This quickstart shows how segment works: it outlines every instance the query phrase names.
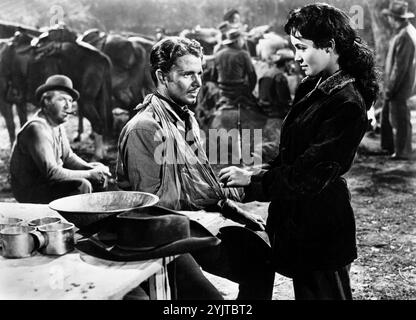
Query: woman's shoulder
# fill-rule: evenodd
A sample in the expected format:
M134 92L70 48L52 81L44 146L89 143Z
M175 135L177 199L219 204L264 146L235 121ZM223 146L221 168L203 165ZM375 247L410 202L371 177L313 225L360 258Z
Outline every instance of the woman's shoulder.
M319 89L327 95L331 96L335 99L341 99L346 100L350 102L355 102L360 104L364 104L364 100L357 86L357 80L350 75L344 72L340 72L334 75L319 85Z
M333 91L329 100L328 99L328 103L331 107L336 106L340 110L349 110L348 113L360 114L364 118L367 113L367 106L364 99L355 82L351 82L340 88L337 90Z

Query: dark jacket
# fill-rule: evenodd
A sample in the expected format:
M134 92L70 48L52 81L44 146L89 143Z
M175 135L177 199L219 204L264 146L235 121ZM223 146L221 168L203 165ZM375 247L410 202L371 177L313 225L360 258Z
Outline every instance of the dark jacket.
M409 23L399 31L395 37L390 41L388 54L386 59L385 78L385 82L386 90L385 95L387 100L407 100L414 92L416 66L416 58L415 54L416 44L416 30L414 26Z
M350 202L350 194L343 176L351 167L358 147L366 130L367 122L366 106L354 83L354 79L342 72L338 72L317 86L318 79L305 79L298 88L293 105L283 123L278 157L270 164L269 168L252 177L251 185L245 190L253 200L270 201L267 229L272 242L274 263L277 271L287 276L306 270L334 269L349 264L357 257L354 214Z
M289 87L288 81L283 71L275 67L268 70L259 80L259 103L261 107L266 109L270 109L271 115L276 115L279 117L284 118L286 115L291 103L291 95Z
M212 76L213 81L218 83L218 85L223 95L231 99L234 99L242 95L251 96L252 92L254 89L257 81L257 77L254 66L247 51L239 48L235 48L230 45L215 54L215 65Z

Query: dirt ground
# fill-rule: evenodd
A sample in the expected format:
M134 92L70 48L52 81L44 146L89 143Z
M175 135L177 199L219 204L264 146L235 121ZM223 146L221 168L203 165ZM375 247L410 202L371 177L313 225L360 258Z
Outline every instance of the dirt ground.
M351 191L352 201L356 216L358 251L358 258L353 264L351 270L351 277L354 300L416 300L416 168L415 161L393 161L384 156L376 154L379 149L379 134L370 132L365 137L361 145L354 165L346 177ZM10 146L4 120L0 116L0 201L9 202L15 202L11 194L8 179L8 164L10 153ZM276 275L273 300L294 300L291 279ZM226 299L235 299L239 287L233 282L207 274L208 278L220 289ZM89 137L89 125L86 121L86 131L83 135L83 143L73 143L74 150L88 161L92 155L92 142ZM261 214L265 214L268 204L255 202L245 205L246 208ZM112 146L109 150L109 156L107 163L114 173L116 148ZM70 137L74 136L77 123L77 119L71 118L67 126ZM414 142L416 142L416 111L412 111L413 124Z

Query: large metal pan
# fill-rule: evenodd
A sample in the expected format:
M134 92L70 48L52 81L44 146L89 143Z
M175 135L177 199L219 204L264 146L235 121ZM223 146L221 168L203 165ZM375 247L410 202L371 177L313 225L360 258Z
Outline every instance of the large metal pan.
M82 230L83 229L102 220L133 208L139 208L152 206L157 204L159 200L159 197L153 194L143 192L127 191L111 191L107 192L102 192L70 196L58 199L49 203L49 207L59 213L67 220L73 223L78 228Z

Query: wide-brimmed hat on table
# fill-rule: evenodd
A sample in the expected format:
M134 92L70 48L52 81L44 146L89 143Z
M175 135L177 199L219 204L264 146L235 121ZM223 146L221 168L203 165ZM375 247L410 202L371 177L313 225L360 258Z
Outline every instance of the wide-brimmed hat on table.
M236 42L239 38L245 35L240 29L234 28L228 31L226 35L227 36L226 40L223 41L223 44L226 45Z
M81 251L93 256L104 259L118 261L137 261L165 257L190 252L217 245L222 241L216 237L198 222L191 220L186 216L172 210L157 206L129 210L116 216L116 223L110 223L102 228L99 232L89 237L79 240L76 247Z
M47 78L46 82L37 88L35 94L36 99L39 101L44 93L51 90L61 90L67 92L73 99L75 101L79 99L79 92L73 88L73 84L71 79L64 75L57 74L51 76Z
M399 18L406 19L414 18L416 16L413 13L408 11L408 3L405 1L392 1L390 4L388 9L383 9L381 14L385 15Z

